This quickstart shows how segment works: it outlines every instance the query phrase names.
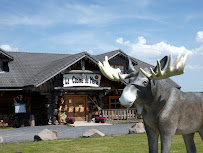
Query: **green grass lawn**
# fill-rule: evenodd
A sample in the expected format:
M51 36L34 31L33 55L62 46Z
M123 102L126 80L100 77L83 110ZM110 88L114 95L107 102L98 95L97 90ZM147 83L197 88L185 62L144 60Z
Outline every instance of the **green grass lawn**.
M125 153L123 152L130 153L147 153L148 151L147 137L146 134L136 134L132 135L125 135L119 136L105 137L89 138L73 139L69 139L49 141L31 142L26 142L14 144L0 144L0 152L3 153L13 153L17 152L28 153L70 153L74 152L81 153L115 153ZM172 145L171 152L184 153L186 152L185 146L183 141L182 136L175 136L173 140ZM195 141L197 149L197 152L203 152L203 143L201 139L197 133L195 136ZM160 148L160 141L159 143L159 150Z

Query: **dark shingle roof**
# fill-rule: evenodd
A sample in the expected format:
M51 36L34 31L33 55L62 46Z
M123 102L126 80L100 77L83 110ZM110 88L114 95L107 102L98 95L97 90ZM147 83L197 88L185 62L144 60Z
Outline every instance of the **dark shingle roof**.
M27 82L33 82L33 76L34 76L44 70L45 67L49 65L53 62L60 59L64 58L64 56L71 56L67 54L56 54L38 53L34 53L14 52L9 52L9 53L14 59L13 61L9 62L9 72L1 73L0 74L0 87L22 87L31 84Z
M35 80L31 83L34 84L36 86L38 86L45 82L51 78L65 70L72 65L77 62L81 60L82 58L87 57L96 63L97 63L88 53L84 52L81 53L72 55L56 60L52 62L48 65L41 71L34 76L33 76L32 80Z
M119 50L114 50L116 51L107 52L102 54L96 55L91 55L98 61L104 61L105 57L105 56L109 56L107 57L110 59L117 55L121 53L121 51Z
M77 54L60 54L40 53L36 53L14 52L8 52L2 51L7 57L14 60L10 61L9 64L9 72L4 72L6 73L1 72L0 75L0 88L17 88L17 87L21 88L25 86L32 85L36 86L37 87L50 79L58 74L62 72L75 63L85 57L87 57L91 60L92 60L96 65L98 61L103 61L106 55L110 59L120 54L126 57L128 56L122 51L120 50L116 50L114 51L113 51L98 55L91 55L85 52L84 52ZM141 68L152 66L139 60L131 57L134 63L138 63L137 67L139 69L138 67L143 67ZM169 83L175 86L175 87L179 87L177 84L170 79L168 79Z
M50 79L78 61L87 55L93 62L97 63L97 61L87 53L83 52L78 54L59 54L39 53L35 53L13 52L9 52L9 54L13 56L14 60L10 62L9 63L9 72L1 73L0 74L0 88L11 87L22 87L30 85L38 86Z

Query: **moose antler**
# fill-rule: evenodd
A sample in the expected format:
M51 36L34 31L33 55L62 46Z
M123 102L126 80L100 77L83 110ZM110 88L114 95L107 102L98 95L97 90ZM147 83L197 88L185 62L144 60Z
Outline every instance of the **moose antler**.
M128 77L128 74L124 74L120 72L122 71L118 68L114 69L116 68L112 68L109 64L107 55L106 57L105 55L105 61L103 61L103 65L99 60L98 65L100 69L100 70L104 76L113 81L120 81L126 78L127 75Z
M161 68L159 60L157 60L157 73L154 72L150 66L150 68L151 74L150 74L146 72L141 68L140 69L141 72L147 77L153 80L159 80L168 78L172 76L180 75L184 73L184 69L186 61L188 55L188 51L183 58L182 56L181 60L180 57L180 53L177 57L174 62L172 66L171 65L172 61L172 57L171 53L169 59L168 64L165 70L162 71Z

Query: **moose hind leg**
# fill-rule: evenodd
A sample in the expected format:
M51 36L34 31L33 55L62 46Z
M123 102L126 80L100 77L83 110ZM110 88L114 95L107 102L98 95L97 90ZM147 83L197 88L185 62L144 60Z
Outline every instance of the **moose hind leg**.
M187 152L188 153L196 153L196 149L194 141L194 133L190 134L182 135L186 146Z
M203 127L201 127L200 131L199 129L199 134L203 142Z

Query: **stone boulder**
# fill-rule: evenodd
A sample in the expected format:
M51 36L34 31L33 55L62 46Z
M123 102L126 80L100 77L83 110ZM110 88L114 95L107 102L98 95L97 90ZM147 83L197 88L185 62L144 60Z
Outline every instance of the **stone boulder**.
M144 125L142 122L138 122L140 123L137 123L130 128L129 129L129 134L143 133L146 133Z
M0 144L3 143L3 137L0 136Z
M83 137L103 137L106 135L98 130L94 129L91 129L87 131L83 134Z
M58 138L58 132L57 131L53 131L46 129L45 129L39 133L38 134L34 136L34 141L49 140L57 140Z

